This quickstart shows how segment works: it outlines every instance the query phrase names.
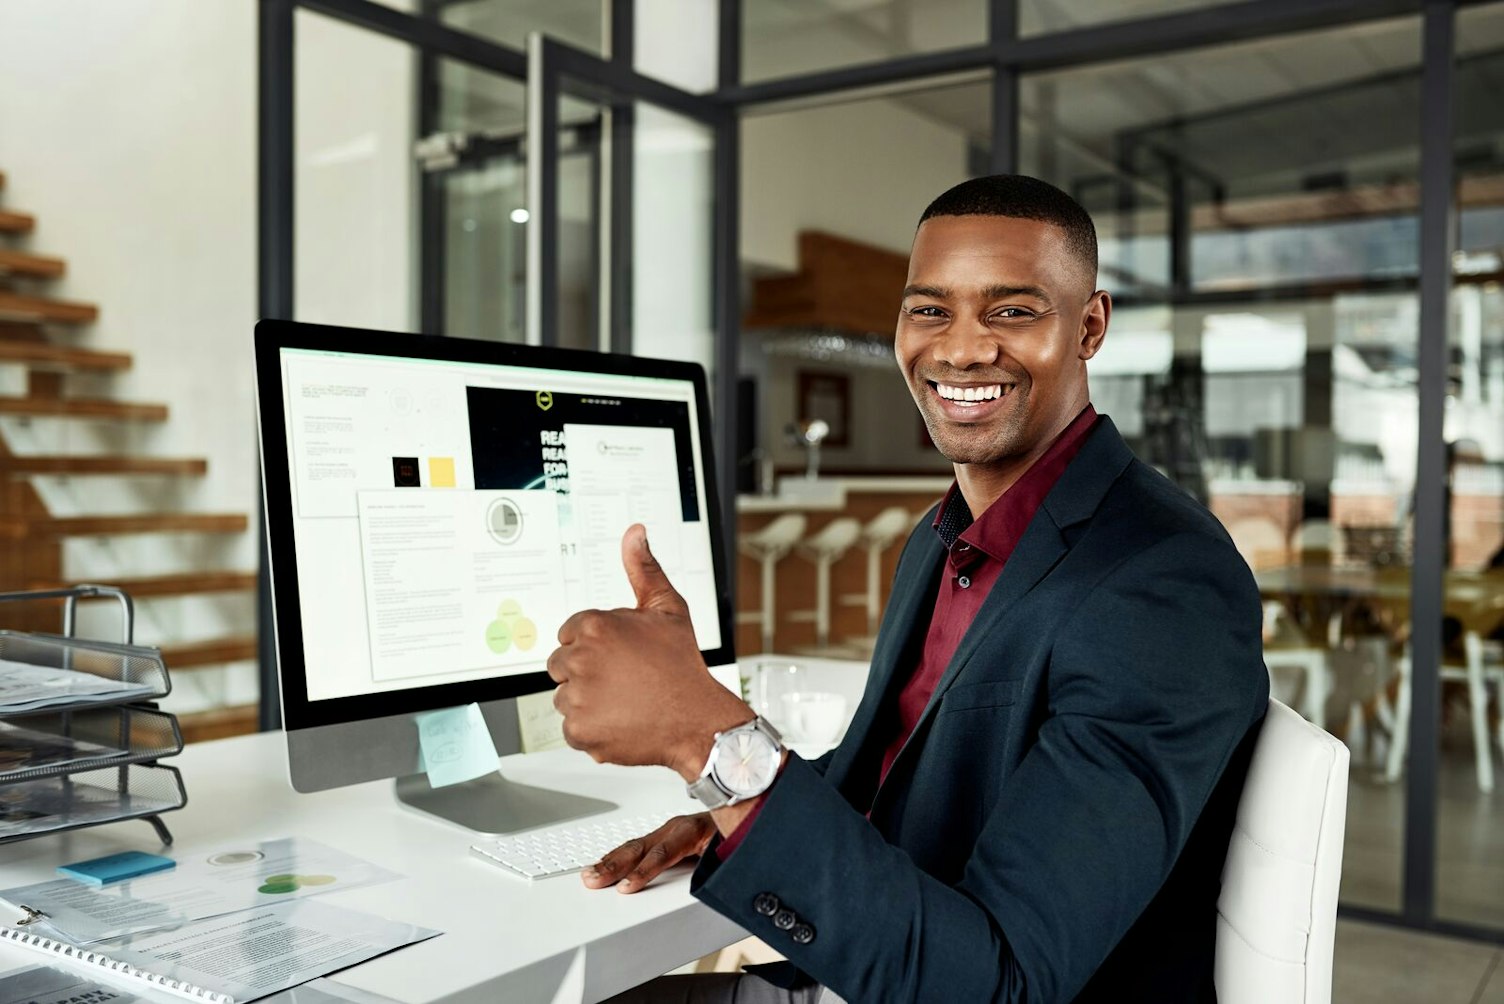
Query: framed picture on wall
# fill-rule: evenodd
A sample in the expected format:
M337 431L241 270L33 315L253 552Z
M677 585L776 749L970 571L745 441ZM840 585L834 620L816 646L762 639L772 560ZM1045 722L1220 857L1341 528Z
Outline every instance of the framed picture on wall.
M850 409L850 380L847 375L827 372L799 371L798 376L798 421L802 423L822 418L829 426L831 431L824 441L826 447L849 447Z

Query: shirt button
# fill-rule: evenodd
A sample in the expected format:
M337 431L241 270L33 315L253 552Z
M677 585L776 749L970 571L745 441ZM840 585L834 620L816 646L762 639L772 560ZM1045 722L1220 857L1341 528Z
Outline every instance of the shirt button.
M961 575L958 579L958 585L963 589L969 588L971 584L971 579L965 575Z
M765 892L755 897L752 908L759 914L765 916L772 916L778 912L781 906L779 899L773 894Z
M793 911L785 908L776 912L772 920L774 927L780 930L788 931L795 927L797 918Z
M790 938L797 944L802 945L808 945L815 939L815 932L813 927L807 924L797 924L789 933Z

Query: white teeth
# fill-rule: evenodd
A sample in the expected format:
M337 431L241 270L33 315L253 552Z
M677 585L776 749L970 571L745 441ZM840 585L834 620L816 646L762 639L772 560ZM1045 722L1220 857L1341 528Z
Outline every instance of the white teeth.
M974 385L963 386L938 383L935 384L938 394L944 399L961 402L979 402L995 399L1003 396L1003 387L999 385L978 386Z

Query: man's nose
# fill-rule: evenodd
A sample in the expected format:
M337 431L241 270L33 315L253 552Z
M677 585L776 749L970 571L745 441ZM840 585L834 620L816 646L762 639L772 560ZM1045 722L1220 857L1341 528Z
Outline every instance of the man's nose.
M1000 349L995 334L979 321L958 321L951 325L935 349L936 359L960 371L974 366L995 364L1000 354Z

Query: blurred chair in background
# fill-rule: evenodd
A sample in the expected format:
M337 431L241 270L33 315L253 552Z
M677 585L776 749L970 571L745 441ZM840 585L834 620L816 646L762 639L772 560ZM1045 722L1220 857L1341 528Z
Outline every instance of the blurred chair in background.
M832 565L854 545L862 532L862 525L856 518L843 516L835 519L797 545L798 553L814 563L816 572L816 604L814 610L795 611L790 614L790 620L805 621L813 620L816 627L816 648L823 649L830 647L831 609L831 595L830 582Z
M861 529L859 543L866 553L866 587L864 593L842 596L842 603L850 605L862 605L866 609L868 641L876 636L882 611L882 558L884 553L910 531L915 517L903 506L892 506L881 511Z
M807 523L806 517L799 513L784 513L759 531L739 537L738 550L760 564L761 607L758 611L738 612L737 622L760 623L763 652L774 651L776 611L775 600L775 575L777 563L791 552L803 534Z

